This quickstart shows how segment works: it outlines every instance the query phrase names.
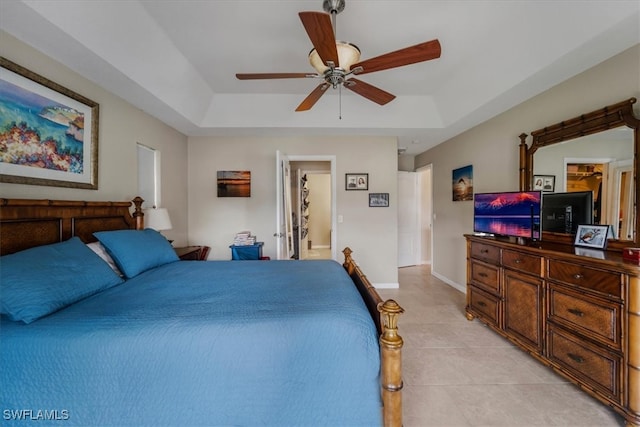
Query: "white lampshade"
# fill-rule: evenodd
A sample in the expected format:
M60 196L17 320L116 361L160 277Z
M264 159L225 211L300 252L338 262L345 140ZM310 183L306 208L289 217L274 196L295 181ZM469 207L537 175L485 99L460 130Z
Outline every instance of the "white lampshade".
M360 61L360 51L357 46L347 42L336 41L336 46L338 55L339 67L348 72L350 71L352 65ZM328 68L323 62L314 48L309 55L309 60L312 66L316 69L319 74L323 74Z
M153 208L149 209L144 209L144 219L145 227L153 229L159 231L172 229L172 224L168 212L166 208Z

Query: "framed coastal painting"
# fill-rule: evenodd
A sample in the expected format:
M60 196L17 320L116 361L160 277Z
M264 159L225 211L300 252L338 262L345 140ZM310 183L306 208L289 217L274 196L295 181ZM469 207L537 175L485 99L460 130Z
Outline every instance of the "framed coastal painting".
M251 171L217 171L217 197L251 197Z
M98 189L98 133L99 105L79 94L0 56L0 141L0 182L91 189Z
M464 167L456 169L452 171L452 201L468 201L473 200L473 169L472 164Z

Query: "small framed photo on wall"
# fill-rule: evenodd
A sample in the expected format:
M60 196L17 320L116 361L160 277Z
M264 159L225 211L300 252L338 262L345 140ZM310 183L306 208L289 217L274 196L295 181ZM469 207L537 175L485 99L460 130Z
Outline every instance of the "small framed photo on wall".
M345 176L345 190L368 190L368 173L347 173Z
M389 193L369 193L369 207L389 207Z
M533 181L532 190L536 191L551 192L555 191L555 175L533 175Z

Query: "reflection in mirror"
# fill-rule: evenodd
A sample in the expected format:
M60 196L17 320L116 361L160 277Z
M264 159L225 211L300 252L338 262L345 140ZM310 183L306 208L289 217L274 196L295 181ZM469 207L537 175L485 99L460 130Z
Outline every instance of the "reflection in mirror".
M591 135L540 148L535 154L533 175L555 175L555 192L569 192L592 191L594 203L594 223L613 225L615 237L624 240L631 240L633 236L633 197L634 193L633 178L634 130L626 127L620 127Z
M592 191L598 203L594 210L600 224L610 225L614 239L609 241L606 249L619 250L631 246L640 246L640 215L636 212L640 198L640 177L638 173L640 162L640 121L632 111L637 98L630 98L624 101L533 131L529 142L527 133L520 134L519 189L523 191L532 189L534 175L544 177L555 184L555 192L577 191L587 187ZM573 244L571 233L543 233L543 239L562 244Z

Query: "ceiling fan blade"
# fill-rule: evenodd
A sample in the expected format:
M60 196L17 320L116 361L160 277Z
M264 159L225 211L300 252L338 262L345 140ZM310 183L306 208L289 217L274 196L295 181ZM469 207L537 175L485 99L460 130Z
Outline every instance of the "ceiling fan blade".
M336 42L330 15L323 12L300 12L299 15L303 25L315 49L325 65L329 61L333 61L335 68L339 66Z
M306 73L245 73L243 74L236 74L236 78L240 80L266 79L278 79L295 78L299 78L314 77L314 74Z
M439 40L435 39L430 41L419 44L375 57L350 66L353 71L357 67L363 67L362 71L355 74L364 74L403 66L439 58L441 54L441 48Z
M297 112L310 110L314 105L327 90L329 88L329 84L325 83L322 83L316 87L303 101L295 110Z
M351 78L343 85L348 89L380 105L384 105L396 98L395 95L387 92L374 86L354 78Z

